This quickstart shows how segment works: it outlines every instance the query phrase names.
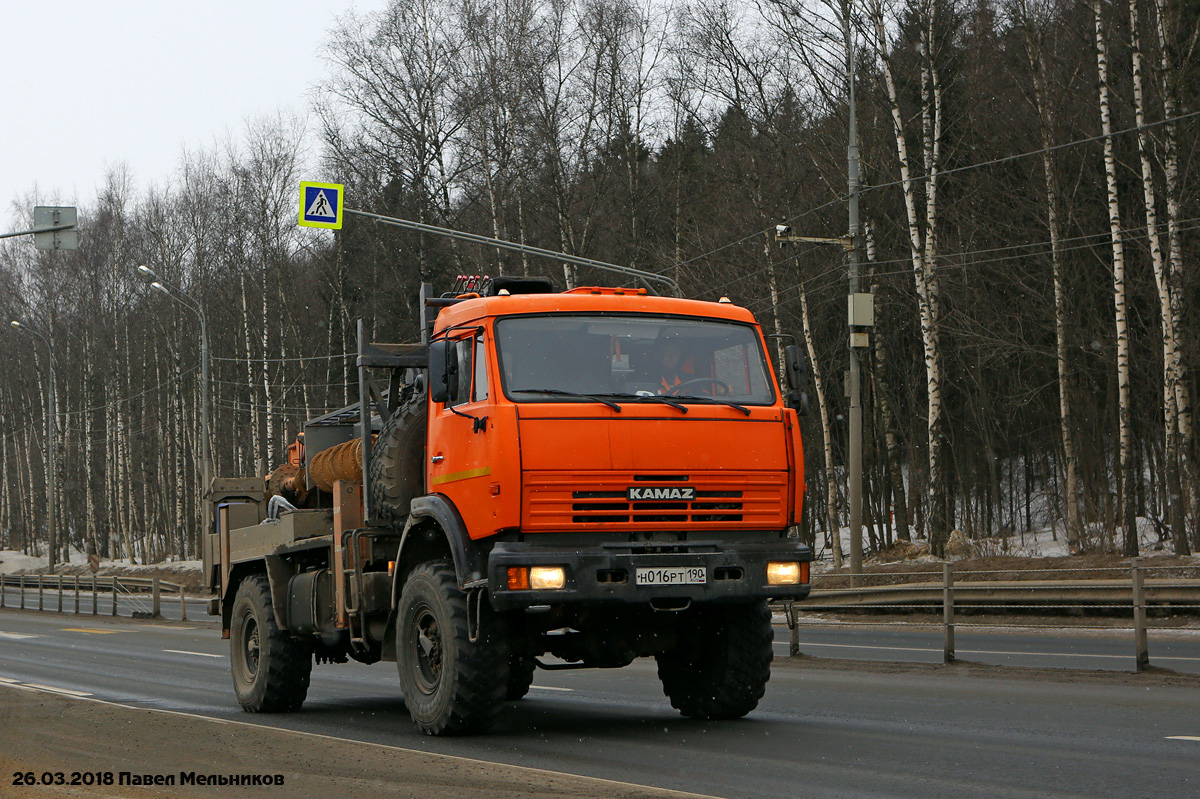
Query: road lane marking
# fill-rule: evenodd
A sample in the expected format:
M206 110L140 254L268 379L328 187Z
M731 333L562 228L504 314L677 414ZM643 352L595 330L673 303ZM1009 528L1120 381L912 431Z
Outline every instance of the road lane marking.
M35 634L27 634L7 632L0 631L0 638L4 638L18 640L22 639L37 638L42 636Z
M226 655L220 654L213 654L182 650L164 649L163 652L199 656L213 658L222 658Z
M1131 659L1132 655L1122 655L1025 651L979 650L956 649L957 654L978 654L1012 656L1101 658L1106 659ZM926 648L848 644L808 643L802 642L799 647L819 647L870 650L904 651L938 653L944 652L941 648ZM1179 659L1193 660L1195 658L1174 658ZM781 645L788 645L781 642L774 642Z
M895 651L934 652L942 652L942 649L888 646L855 645L837 644L825 644L801 642L800 648L816 646L821 647L860 649L871 649ZM777 645L784 646L789 646L788 642L773 642Z
M1180 740L1196 742L1200 742L1200 736L1166 736L1165 739L1174 740Z
M352 744L361 747L367 747L427 757L431 756L464 763L499 766L521 772L571 777L583 781L619 786L626 788L650 788L660 793L693 799L720 799L714 796L666 788L644 783L638 783L595 777L564 771L512 764L503 761L444 754L429 751L324 734L293 730L268 724L217 718L194 713L133 705L96 698L89 694L76 697L81 701L123 708L134 711L163 714L221 725L245 727L258 730L265 729L278 734L288 734L301 737ZM15 684L14 688L18 690L34 687L30 684Z
M562 687L533 685L529 688L536 690L556 691L565 692L571 692L576 689Z
M0 677L0 682L8 684L20 684L20 681L15 679Z
M114 630L91 628L60 628L62 631L95 634L115 634L121 632L121 630Z
M90 693L39 684L27 683L22 683L23 686L40 690L77 697L90 697L94 695Z
M1071 657L1086 658L1123 659L1131 657L1133 655L1026 651L980 650L956 649L957 654L1021 656ZM857 644L837 644L800 642L800 648L819 647L852 649L941 653L942 648L924 648ZM1200 657L1172 656L1155 656L1153 660L1192 661L1200 661ZM776 641L774 644L778 646L789 646L789 643Z

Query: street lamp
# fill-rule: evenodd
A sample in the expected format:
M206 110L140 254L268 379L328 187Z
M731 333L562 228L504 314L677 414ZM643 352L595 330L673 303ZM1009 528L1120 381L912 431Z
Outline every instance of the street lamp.
M52 346L49 338L38 329L13 319L10 324L14 329L27 332L41 339L47 345L49 370L49 411L47 417L48 474L47 478L48 496L48 565L51 572L55 568L57 552L57 493L56 442L54 432L56 425L56 393Z
M210 370L207 327L206 317L202 305L180 288L164 284L147 265L139 265L136 270L143 276L151 281L151 288L169 297L195 313L199 321L201 330L200 348L202 401L201 405L202 447L202 501L203 534L210 532L212 527L211 508L207 498L213 477L213 469L210 446L211 433L210 420L211 391L209 378ZM204 541L202 537L199 545L203 546Z

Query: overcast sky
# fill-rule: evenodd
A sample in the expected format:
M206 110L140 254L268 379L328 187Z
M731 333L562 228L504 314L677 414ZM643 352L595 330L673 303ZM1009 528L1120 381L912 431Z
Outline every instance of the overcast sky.
M237 136L246 118L287 108L308 113L310 88L324 77L327 67L318 53L333 22L351 8L360 13L385 8L387 0L259 0L191 2L177 0L0 0L0 163L0 230L14 221L14 202L20 207L35 184L43 202L90 205L108 167L127 163L139 190L171 176L184 147L206 147L228 130Z

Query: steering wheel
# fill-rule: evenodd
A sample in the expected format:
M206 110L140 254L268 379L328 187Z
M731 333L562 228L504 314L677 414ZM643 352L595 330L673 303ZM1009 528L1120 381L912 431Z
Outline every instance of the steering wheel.
M725 382L715 378L709 377L701 377L687 380L671 388L667 393L668 396L677 396L680 389L682 389L690 385L698 383L707 383L721 388L727 396L731 391L731 387Z

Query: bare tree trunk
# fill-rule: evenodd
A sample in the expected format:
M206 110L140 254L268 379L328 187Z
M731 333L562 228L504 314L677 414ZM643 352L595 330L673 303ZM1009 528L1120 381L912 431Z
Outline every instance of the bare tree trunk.
M821 420L826 486L826 543L833 553L835 568L841 568L843 564L843 557L837 509L837 493L832 448L832 436L823 379L816 353L814 339L811 331L806 293L801 284L800 293L803 329L809 362L809 370L812 377Z
M270 349L269 338L270 333L268 269L265 260L262 265L261 338L262 357L261 364L261 377L263 390L266 433L262 448L257 457L265 462L269 469L276 444L274 399L270 383L269 358Z
M1180 224L1180 209L1181 201L1177 133L1177 123L1169 121L1162 126L1163 144L1162 158L1165 182L1169 260L1168 284L1170 288L1171 310L1176 349L1174 372L1168 379L1174 389L1182 481L1190 494L1191 525L1193 534L1200 525L1200 473L1196 461L1195 438L1192 424L1190 399L1179 332L1183 313L1183 254ZM1173 120L1177 112L1177 85L1181 77L1176 61L1172 12L1164 0L1155 0L1154 7L1160 54L1161 87L1165 120ZM1197 27L1191 36L1193 47L1200 32Z
M1147 229L1153 270L1159 297L1163 355L1164 466L1168 498L1167 517L1178 554L1190 554L1185 527L1186 508L1180 474L1179 429L1175 380L1177 374L1178 336L1167 269L1160 240L1157 213L1157 200L1152 171L1147 133L1145 127L1145 107L1142 77L1142 58L1137 0L1129 0L1133 92ZM1184 551L1179 553L1181 542ZM1127 555L1137 554L1126 550Z
M243 270L240 274L243 337L245 352L245 363L246 387L245 394L248 398L248 416L251 421L251 469L257 470L258 459L262 458L263 448L258 405L255 401L252 339L248 303L248 282L246 274Z
M908 226L910 250L919 307L927 387L927 437L928 459L926 520L931 550L940 553L948 535L947 502L943 475L941 431L941 363L938 324L939 291L937 278L922 235L922 221L917 212L916 182L912 176L897 87L889 59L886 26L882 5L876 0L868 9L875 32L877 52L888 96L894 131ZM928 171L925 222L936 239L936 189L940 139L940 88L932 64L926 63L922 68L924 154Z
M890 397L891 388L887 377L888 353L885 335L872 335L871 339L875 364L873 375L876 386L874 397L880 413L880 423L884 431L887 465L891 494L894 499L895 526L897 539L910 542L909 519L906 492L901 465L900 450L895 428L895 420ZM870 277L872 293L877 299L881 293L873 265L876 260L876 248L871 223L864 223L867 261L872 264Z
M1058 191L1054 153L1051 149L1052 111L1047 101L1040 35L1036 35L1024 0L1020 0L1018 8L1032 77L1039 120L1047 220L1050 238L1055 311L1056 355L1059 396L1060 434L1064 454L1065 478L1064 503L1066 507L1068 548L1072 550L1079 548L1083 537L1081 510L1082 499L1072 419L1071 388L1068 354L1066 297L1064 288L1061 231L1058 215Z
M1120 526L1123 530L1124 552L1136 554L1138 546L1132 488L1134 483L1130 399L1129 345L1123 239L1119 210L1117 180L1110 110L1106 39L1104 35L1101 0L1093 0L1099 85L1099 108L1104 139L1104 160L1107 186L1108 210L1113 256L1113 274L1117 360L1119 463Z

